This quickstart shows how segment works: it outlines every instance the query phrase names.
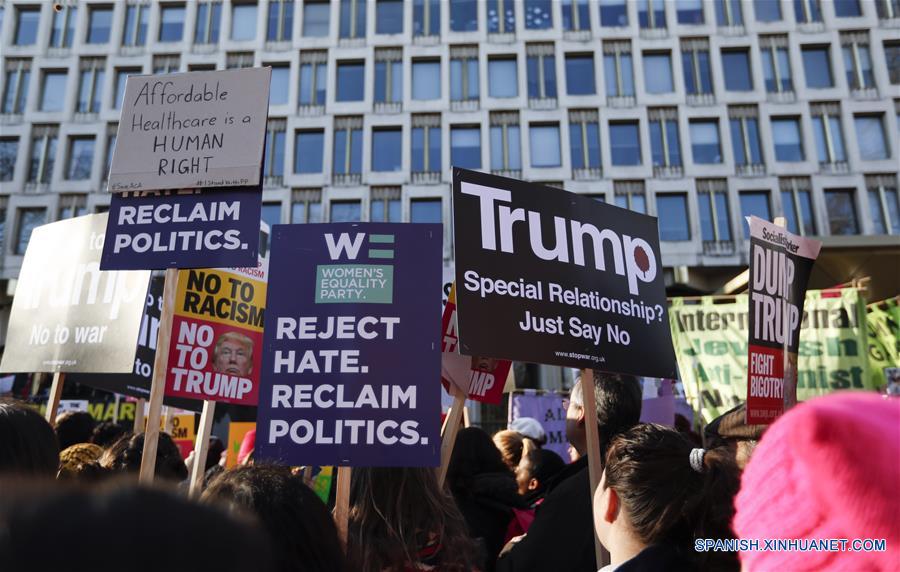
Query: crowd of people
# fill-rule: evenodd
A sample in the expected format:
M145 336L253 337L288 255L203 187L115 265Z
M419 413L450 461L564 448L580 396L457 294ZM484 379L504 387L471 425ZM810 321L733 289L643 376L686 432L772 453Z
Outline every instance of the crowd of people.
M846 391L799 404L769 427L745 425L743 407L735 408L706 426L702 447L696 434L660 425L640 423L642 392L637 378L596 372L594 386L600 450L588 450L584 390L579 380L571 392L565 425L572 458L566 460L544 447L546 438L538 422L525 418L492 436L476 426L459 429L443 486L434 468L353 468L350 489L346 543L341 540L331 507L311 490L305 471L255 460L250 450L241 450L241 465L225 470L222 442L211 443L202 493L194 499L187 494L188 467L170 436L160 433L153 487L137 485L145 436L112 423L95 423L88 413L64 413L51 425L31 406L12 400L0 400L0 567L7 570L113 570L432 571L596 571L595 534L608 552L610 562L601 572L688 570L900 570L900 400ZM764 539L833 539L885 539L884 551L761 550ZM759 540L760 549L712 550L704 542L737 540ZM602 477L592 499L587 459L596 454L601 459Z

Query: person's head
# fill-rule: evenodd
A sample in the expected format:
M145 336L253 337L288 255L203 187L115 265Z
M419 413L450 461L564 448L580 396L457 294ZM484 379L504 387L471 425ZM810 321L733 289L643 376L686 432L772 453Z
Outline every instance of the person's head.
M124 436L105 451L100 460L100 465L104 468L114 472L135 473L139 472L142 460L144 441L144 432L130 436ZM154 475L158 478L179 482L187 478L188 472L185 465L178 447L167 433L160 432L158 441L156 462Z
M538 420L532 417L518 417L509 424L508 429L519 433L524 437L531 439L538 445L543 446L547 441L546 433Z
M611 554L614 564L621 564L621 553L634 546L641 548L654 544L666 544L676 549L686 558L695 560L702 565L711 565L713 560L699 560L704 554L716 559L714 569L732 569L738 563L733 553L696 553L693 548L694 538L726 539L734 537L729 525L733 512L732 501L738 487L738 471L727 453L695 448L685 436L670 428L654 424L639 424L614 438L608 450L602 478L594 497L594 524L598 537Z
M12 474L42 476L52 477L56 475L59 464L59 448L57 437L49 423L35 410L17 400L0 400L0 474L8 475Z
M627 430L639 422L642 402L641 388L637 379L630 375L606 373L595 371L593 375L601 458L604 459L609 442L618 434ZM587 441L585 427L586 417L584 407L584 395L580 377L576 382L571 391L566 421L566 437L581 457L587 453Z
M475 427L468 427L460 430L457 435L447 472L447 482L456 494L467 489L472 478L480 474L489 473L510 473L511 471L504 462L500 452L497 448L489 435L482 429Z
M269 465L255 465L235 468L224 472L213 480L201 497L201 502L216 504L227 507L234 511L248 511L256 516L267 531L272 542L277 569L281 571L340 572L344 567L343 552L334 522L327 508L311 489L303 483L302 477L292 475L289 467Z
M711 448L722 448L730 452L739 468L743 469L749 460L756 445L767 426L763 425L747 425L746 420L746 403L742 403L716 418L708 424L704 430L704 435L707 445Z
M847 538L885 539L887 551L883 552L787 552L765 551L740 553L742 564L746 570L896 570L900 556L900 499L897 494L897 485L900 481L900 401L870 393L841 391L802 403L787 411L767 429L743 472L740 490L735 500L734 529L740 538Z
M49 570L90 570L94 572L117 572L124 569L143 570L214 570L218 572L271 571L270 552L265 536L254 522L228 514L214 507L200 505L174 493L121 483L85 488L54 482L52 486L29 484L8 488L6 482L0 500L0 561L3 569L30 572ZM53 547L48 549L48 539L52 539Z
M433 468L398 467L394 468L354 468L351 482L349 528L347 553L354 568L366 572L403 570L405 565L419 561L419 554L425 550L433 552L432 560L439 563L437 568L443 571L468 571L472 569L471 558L476 549L467 534L465 522L451 495L439 486Z
M493 442L496 448L500 451L503 461L511 472L516 470L522 458L524 438L520 433L510 430L503 430L496 433L493 437Z
M225 445L219 437L215 436L211 436L210 439L205 466L205 471L208 471L210 468L219 464L221 460L222 455L225 451Z
M529 439L525 439L523 445L523 454L516 471L516 477L520 495L539 494L544 491L550 479L565 467L565 463L559 455L548 449L540 448Z
M213 369L218 372L241 377L246 377L251 373L253 365L253 342L248 336L235 332L226 332L219 337L214 347L213 358Z
M56 418L55 429L61 451L74 444L90 442L94 428L96 423L91 415L84 411L69 411L59 414Z
M121 424L106 421L96 425L91 436L90 442L102 447L108 447L114 443L120 438L130 432L128 428Z
M104 450L99 446L91 443L80 443L68 447L60 453L59 479L72 479L88 481L99 480L102 470L99 466L98 461Z

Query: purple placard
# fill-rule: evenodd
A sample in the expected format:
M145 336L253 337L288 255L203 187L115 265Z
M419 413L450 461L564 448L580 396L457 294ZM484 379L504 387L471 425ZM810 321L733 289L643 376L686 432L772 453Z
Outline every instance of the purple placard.
M256 266L259 243L259 228L262 194L259 186L238 188L127 193L112 194L109 217L101 260L100 270L123 270L181 268L216 268Z
M641 423L655 423L674 427L675 403L672 387L672 381L667 379L660 379L644 378L644 397L642 401L642 406L640 419Z
M297 465L374 466L438 466L440 450L440 314L434 311L441 281L442 231L439 224L342 223L336 224L275 225L272 234L255 458Z

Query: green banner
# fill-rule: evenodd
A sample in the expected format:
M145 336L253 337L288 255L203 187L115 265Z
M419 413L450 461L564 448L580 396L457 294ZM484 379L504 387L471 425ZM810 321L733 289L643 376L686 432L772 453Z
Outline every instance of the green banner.
M702 417L708 422L746 399L748 348L748 300L746 294L727 298L705 297L695 300L671 299L669 310L670 325L680 374L688 400L697 409L698 393L702 396ZM869 370L865 303L854 288L836 291L807 291L798 354L798 397L801 401L839 389L872 389L876 387Z
M900 384L900 302L897 297L880 302L869 304L867 308L868 343L870 373L873 387L881 387L887 384L889 379L893 379Z

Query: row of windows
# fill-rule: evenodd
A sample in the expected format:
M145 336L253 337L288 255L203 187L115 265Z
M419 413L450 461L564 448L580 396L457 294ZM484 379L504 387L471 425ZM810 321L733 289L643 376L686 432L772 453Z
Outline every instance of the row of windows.
M600 0L595 11L588 0L490 0L480 3L475 0L450 0L448 5L449 29L455 32L477 31L481 3L488 33L505 34L514 33L519 21L528 30L550 30L561 20L563 30L576 32L591 30L591 12L597 13L601 27L628 27L630 19L627 0ZM215 44L222 33L223 1L204 1L190 4L168 2L160 4L155 41L163 43L184 41L188 9L195 9L193 40L194 44ZM667 4L673 10L678 25L701 25L713 17L705 13L703 0L637 0L637 20L640 28L646 30L665 30L667 26ZM823 5L833 7L835 18L863 17L863 6L873 4L854 0L791 0L794 18L799 25L823 22ZM295 4L294 0L268 0L263 10L266 42L283 42L292 40ZM139 2L125 4L124 26L118 39L124 47L146 45L151 5ZM340 0L338 8L338 30L340 38L363 38L367 29L367 0ZM233 41L251 41L256 39L259 8L256 2L232 2L228 38ZM331 34L331 7L327 0L304 0L302 4L302 36L307 37L325 37ZM87 5L87 25L83 41L88 44L106 44L112 40L114 5ZM442 3L438 0L414 0L411 4L413 36L435 36L440 34ZM63 5L51 15L49 46L57 48L71 47L75 35L78 6ZM39 3L15 6L14 46L34 45L37 41L41 10ZM375 34L400 34L404 32L404 10L406 6L404 0L377 0L375 4ZM714 0L714 19L717 26L732 28L743 27L745 18L741 0ZM786 18L781 0L753 0L753 11L757 21L767 23L782 21ZM874 0L879 19L900 18L900 0Z

